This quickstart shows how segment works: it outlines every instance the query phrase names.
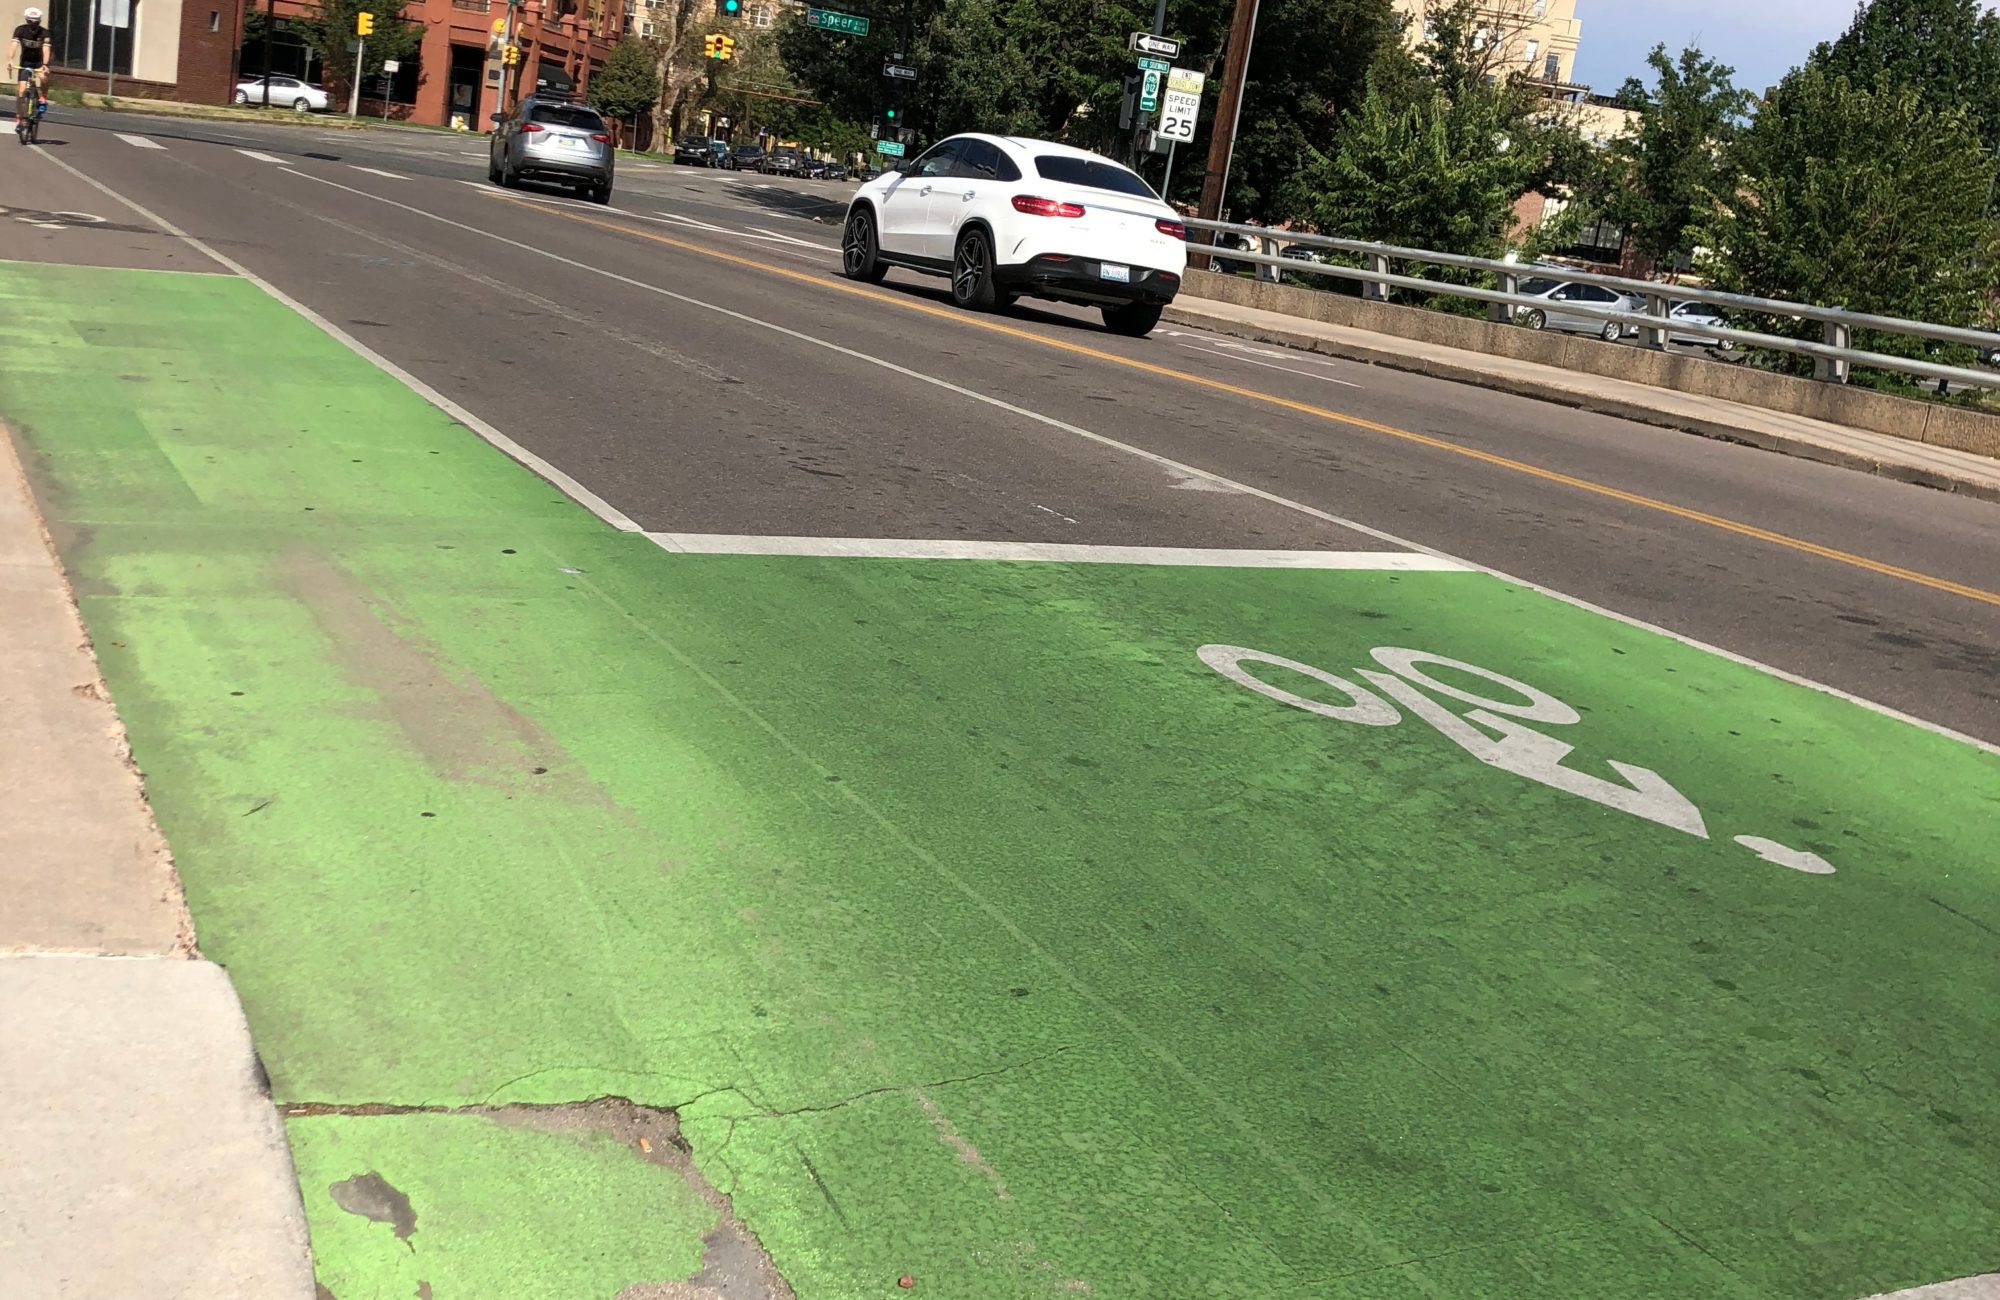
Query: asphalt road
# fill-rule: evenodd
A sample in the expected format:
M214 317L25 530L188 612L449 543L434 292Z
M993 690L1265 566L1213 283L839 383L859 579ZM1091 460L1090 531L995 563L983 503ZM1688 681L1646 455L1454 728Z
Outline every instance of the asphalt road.
M2000 735L2000 508L1829 467L1452 384L1168 328L1141 342L1108 336L1088 312L1027 306L995 318L957 314L936 282L900 273L868 291L837 278L838 213L852 185L789 182L622 160L614 206L602 209L551 191L501 192L485 183L482 139L431 133L183 122L63 110L45 130L46 152L223 252L578 480L648 531L1351 550L1414 542L1992 742ZM100 194L101 238L146 221Z

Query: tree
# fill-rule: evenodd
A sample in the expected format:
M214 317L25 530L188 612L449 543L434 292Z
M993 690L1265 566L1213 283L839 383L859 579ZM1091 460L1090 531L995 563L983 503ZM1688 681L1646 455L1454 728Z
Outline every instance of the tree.
M1718 287L1734 292L1967 327L1982 322L2000 280L2000 230L1988 211L1996 169L1966 110L1930 110L1919 93L1884 76L1868 88L1810 65L1791 74L1737 142L1741 194L1713 222L1709 271ZM1864 336L1856 346L1894 354L1923 355L1925 343L1895 336ZM1769 328L1816 341L1819 324L1778 321Z
M365 10L375 16L375 32L366 39L365 64L359 72L363 83L381 75L384 61L413 59L419 51L424 31L422 23L404 18L400 0L320 0L316 7L290 19L289 29L320 59L327 84L338 92L352 86L356 77L355 56L347 46L356 39L356 16Z
M1691 255L1698 227L1722 202L1730 201L1736 189L1735 156L1730 146L1754 100L1732 84L1733 70L1688 47L1674 60L1660 44L1648 56L1657 82L1651 89L1635 79L1626 81L1618 98L1643 114L1635 130L1609 143L1607 164L1584 196L1625 230L1639 253L1656 263Z
M1966 109L1988 148L2000 147L2000 19L1979 0L1863 0L1848 31L1834 41L1816 47L1807 65L1849 80L1854 86L1873 86L1885 74L1896 85L1917 91L1925 106L1935 110Z
M1324 156L1340 132L1343 115L1360 105L1366 90L1369 70L1385 52L1400 49L1400 22L1388 0L1264 0L1248 68L1227 204L1234 213L1271 219L1300 216L1311 204L1299 182ZM1214 96L1202 118L1206 128L1193 144L1195 158L1203 157L1214 124ZM1198 187L1202 168L1194 165L1184 172L1191 187Z
M656 55L645 41L627 38L613 47L601 68L589 81L587 96L589 103L607 117L621 122L650 110L658 103L661 91L661 79L656 63Z
M1492 73L1491 33L1473 0L1459 0L1431 12L1425 41L1413 52L1389 52L1369 75L1361 105L1345 114L1329 154L1302 176L1300 216L1324 230L1354 237L1467 255L1492 256L1501 252L1514 222L1514 205L1524 193L1566 178L1587 150L1566 118L1524 77Z

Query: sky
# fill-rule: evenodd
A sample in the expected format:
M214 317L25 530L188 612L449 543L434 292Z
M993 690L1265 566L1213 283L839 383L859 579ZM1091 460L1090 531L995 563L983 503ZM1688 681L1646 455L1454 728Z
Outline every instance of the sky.
M1846 29L1856 10L1855 0L1577 0L1582 39L1574 77L1602 93L1611 93L1630 75L1650 80L1644 61L1652 46L1663 42L1673 54L1691 44L1737 70L1736 85L1759 92L1775 84L1820 41L1833 38Z

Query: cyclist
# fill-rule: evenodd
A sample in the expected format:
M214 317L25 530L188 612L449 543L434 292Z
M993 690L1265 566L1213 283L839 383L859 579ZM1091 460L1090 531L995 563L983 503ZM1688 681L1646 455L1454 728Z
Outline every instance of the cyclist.
M13 30L8 57L8 68L17 75L17 126L23 125L42 97L48 73L50 33L42 24L42 10L30 6L24 13L24 21ZM32 87L35 98L31 100L28 95Z

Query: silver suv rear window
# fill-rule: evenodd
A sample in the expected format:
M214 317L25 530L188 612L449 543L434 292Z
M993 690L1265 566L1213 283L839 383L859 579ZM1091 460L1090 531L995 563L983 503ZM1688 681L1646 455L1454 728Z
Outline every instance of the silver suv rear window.
M602 119L592 110L562 106L537 104L532 107L529 120L535 123L573 128L593 132L601 132L605 129Z

